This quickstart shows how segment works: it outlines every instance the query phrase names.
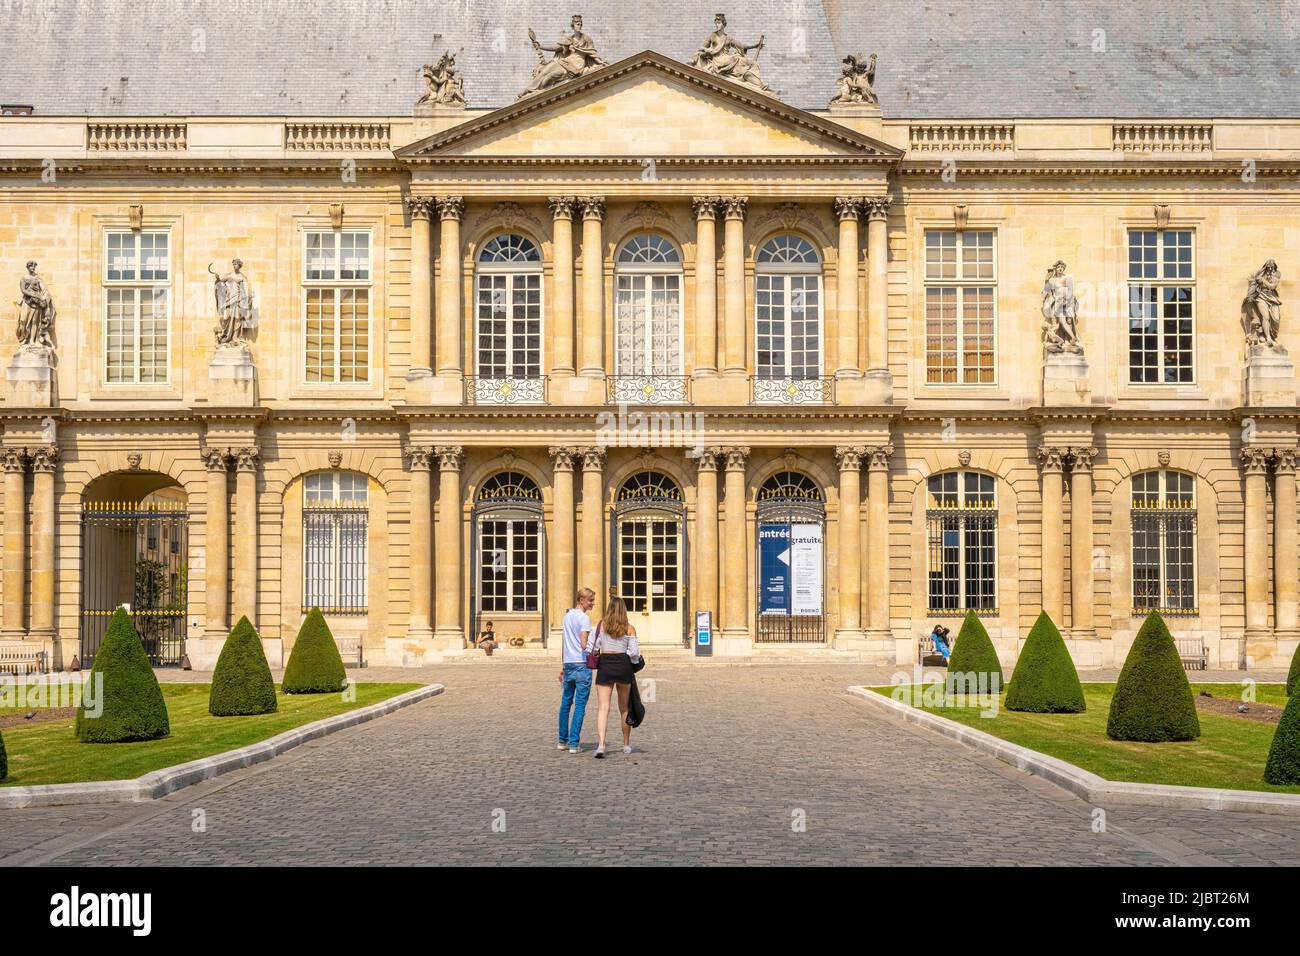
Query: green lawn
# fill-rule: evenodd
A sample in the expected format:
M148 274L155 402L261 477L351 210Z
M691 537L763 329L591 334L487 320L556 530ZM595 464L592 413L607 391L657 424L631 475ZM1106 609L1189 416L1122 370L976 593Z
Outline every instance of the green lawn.
M145 773L245 746L310 722L375 703L421 686L407 683L357 683L355 701L345 701L341 694L285 695L277 687L278 711L272 714L221 718L208 715L209 684L163 684L162 689L168 706L171 734L161 740L111 744L84 744L74 736L74 717L2 730L9 760L9 774L0 786L18 786L136 778ZM0 713L14 713L12 708Z
M1117 742L1106 737L1105 730L1114 684L1084 683L1083 687L1088 710L1082 714L1042 714L1009 712L1000 706L995 717L980 717L980 707L926 706L927 710L1011 742L1072 763L1108 780L1291 793L1300 793L1300 786L1274 786L1264 783L1263 772L1275 725L1198 711L1202 735L1197 741L1169 743ZM1192 684L1193 694L1205 690L1216 696L1240 701L1242 686L1235 684ZM1255 688L1257 702L1284 706L1287 700L1283 686L1259 684ZM894 687L869 688L887 697L893 695Z

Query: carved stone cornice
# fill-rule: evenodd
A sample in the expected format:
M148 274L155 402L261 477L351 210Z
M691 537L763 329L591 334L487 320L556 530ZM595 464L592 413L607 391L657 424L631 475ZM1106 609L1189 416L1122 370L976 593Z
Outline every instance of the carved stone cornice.
M582 467L583 471L599 471L603 468L606 458L606 450L598 446L588 446L579 450L582 458Z
M833 210L839 221L856 221L861 215L863 208L867 201L864 197L859 196L855 197L836 197L833 201Z
M870 450L864 445L840 445L835 447L834 454L841 472L846 471L856 471L860 470L863 458L867 456Z
M1246 475L1267 475L1268 461L1271 453L1270 449L1260 446L1246 446L1241 449L1241 457Z
M567 446L553 446L548 449L548 454L551 460L553 471L572 473L574 469L574 461L578 453L575 448Z
M582 216L584 221L592 220L603 221L606 214L606 202L603 196L580 196L577 200L582 210Z
M869 471L888 471L894 448L893 443L887 443L882 445L874 446L867 448Z
M748 197L740 196L727 196L721 198L721 205L724 211L724 219L733 221L737 220L743 221L747 211Z
M1094 461L1099 453L1099 449L1092 446L1086 447L1072 447L1068 449L1071 471L1081 473L1085 472L1091 473Z
M733 446L722 449L725 460L725 467L728 472L744 471L750 454L750 448L746 446Z
M7 473L25 473L28 458L26 448L4 448L0 453L0 459L3 463L3 470Z
M234 450L235 468L238 472L256 473L259 465L260 449L256 446L245 446Z
M1058 446L1040 445L1037 452L1037 458L1040 470L1043 474L1052 473L1061 473L1063 469L1063 461L1068 449Z
M440 471L459 471L465 459L465 448L460 445L445 445L441 446L435 446L434 453L438 461L438 467Z
M464 218L466 206L464 198L457 196L438 197L436 201L440 219L444 221L454 220L459 222Z
M412 220L431 220L436 203L433 197L408 196L405 200L406 207Z
M869 221L877 220L882 221L886 220L888 215L888 211L892 201L891 197L875 197L864 200L864 208Z
M554 220L565 220L572 221L578 201L575 197L549 197L548 202L552 216Z
M407 445L403 450L410 463L410 470L428 472L431 468L433 450L431 446L417 445Z
M51 444L37 447L31 451L31 465L33 473L45 473L52 474L56 472L60 458L59 448L55 445Z
M1298 452L1296 448L1287 447L1275 449L1274 466L1275 474L1295 474Z
M697 196L692 198L692 207L694 215L697 221L702 220L715 221L717 217L718 207L721 200L719 196Z

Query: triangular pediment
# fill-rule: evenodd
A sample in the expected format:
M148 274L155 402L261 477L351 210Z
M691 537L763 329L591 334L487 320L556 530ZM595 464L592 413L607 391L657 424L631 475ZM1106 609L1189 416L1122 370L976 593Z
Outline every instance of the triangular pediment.
M897 149L842 125L780 102L775 98L647 51L408 145L395 153L399 159L419 161L474 157L737 157L849 157L891 160L901 155Z

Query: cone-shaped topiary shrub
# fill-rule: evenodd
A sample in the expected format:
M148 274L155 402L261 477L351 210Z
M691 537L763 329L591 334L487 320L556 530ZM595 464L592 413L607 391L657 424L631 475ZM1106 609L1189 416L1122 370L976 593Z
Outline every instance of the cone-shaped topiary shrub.
M1286 692L1287 696L1291 696L1295 694L1296 690L1296 686L1300 681L1300 646L1297 646L1297 650L1293 656L1286 681Z
M0 733L0 781L4 780L7 776L7 753L4 744L3 735Z
M270 713L277 710L276 692L271 672L257 632L245 616L240 619L225 641L212 678L208 711L215 716L228 716Z
M1264 778L1267 783L1277 785L1300 784L1300 692L1290 696L1273 737L1266 763Z
M96 684L92 691L102 697L102 709L97 717L87 713L84 700L77 710L75 725L76 736L84 742L106 743L158 739L170 733L168 712L160 687L129 614L120 607L114 614L96 656L88 680Z
M1157 612L1151 612L1143 623L1129 652L1115 688L1110 707L1107 725L1107 737L1116 740L1155 742L1193 740L1200 736L1200 728L1193 696L1178 651L1163 619Z
M344 666L331 632L319 608L313 607L301 627L285 670L282 685L285 693L327 693L341 691L346 679Z
M1042 713L1081 713L1087 709L1077 672L1059 631L1046 612L1042 612L1031 629L1012 675L1005 699L1007 710Z
M961 627L948 663L948 672L950 679L955 675L968 675L963 679L978 682L970 689L982 692L996 692L1005 686L1005 681L996 651L982 622L974 611L969 611Z

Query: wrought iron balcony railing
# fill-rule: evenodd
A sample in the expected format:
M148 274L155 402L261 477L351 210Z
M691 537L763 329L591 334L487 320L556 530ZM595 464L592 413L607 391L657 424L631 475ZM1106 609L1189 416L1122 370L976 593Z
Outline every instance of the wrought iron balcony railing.
M834 376L803 378L777 377L757 375L751 377L751 400L753 404L772 405L834 405Z
M648 375L613 375L608 378L608 402L615 404L642 405L685 404L690 403L690 377L682 375L676 376Z
M526 378L477 376L468 376L466 380L466 404L483 405L514 405L545 404L547 400L547 376Z

